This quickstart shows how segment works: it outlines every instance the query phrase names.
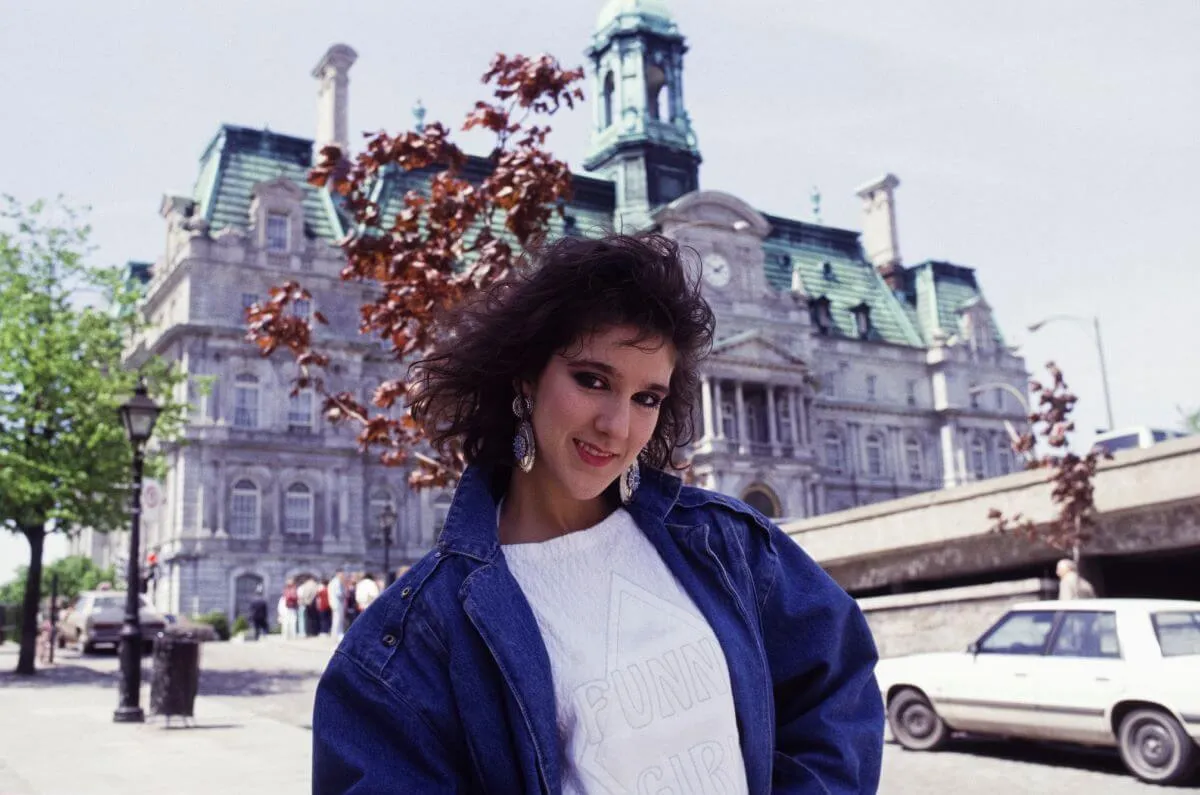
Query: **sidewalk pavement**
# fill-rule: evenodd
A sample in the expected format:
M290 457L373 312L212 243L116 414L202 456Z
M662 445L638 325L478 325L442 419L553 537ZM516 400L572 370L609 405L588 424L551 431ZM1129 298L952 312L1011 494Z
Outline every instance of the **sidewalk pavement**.
M50 667L29 678L15 676L17 645L2 644L0 654L0 795L130 795L134 793L171 793L175 795L220 795L245 792L300 793L311 791L311 732L306 728L253 713L230 698L198 695L195 705L196 718L190 728L182 728L180 718L173 718L170 729L163 718L148 715L146 724L115 724L111 718L119 699L115 674L72 665ZM142 707L148 711L150 661L143 666Z

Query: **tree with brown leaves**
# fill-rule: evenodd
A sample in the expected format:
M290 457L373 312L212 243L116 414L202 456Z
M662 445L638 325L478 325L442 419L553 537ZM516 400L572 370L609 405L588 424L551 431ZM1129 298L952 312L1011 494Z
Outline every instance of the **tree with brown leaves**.
M353 158L335 146L324 147L308 181L335 194L353 227L340 244L348 260L341 279L378 285L378 296L361 307L360 334L377 336L388 344L401 372L454 331L437 322L444 312L520 267L522 253L547 235L552 215L570 198L571 176L567 165L545 149L549 127L532 123L584 98L576 84L583 78L583 69L565 70L548 54L535 58L497 54L481 81L491 87L491 102L479 101L467 116L462 130L483 129L495 135L487 176L476 185L462 175L468 159L440 122L394 136L381 132L368 136L365 150ZM329 356L313 348L309 322L288 312L290 302L312 298L299 282L291 281L272 289L268 302L250 308L248 336L266 357L282 347L292 352L300 369L293 390L311 387L323 397L326 416L334 423L357 422L360 449L379 448L382 463L396 467L415 460L409 483L415 488L451 485L466 467L460 451L422 453L425 438L404 404L410 386L402 376L379 384L372 397L375 412L347 392L330 393L318 372L329 364ZM376 197L376 188L393 168L408 172L432 172L426 191L409 190L396 217L388 218ZM397 418L388 411L398 404L405 409ZM313 320L328 323L318 312Z
M1026 469L1048 469L1048 479L1052 486L1051 498L1059 512L1051 522L1040 525L1020 513L1008 518L996 508L988 512L993 532L1016 534L1033 541L1041 542L1070 555L1078 562L1081 547L1089 540L1096 524L1093 480L1100 460L1112 457L1096 447L1081 457L1069 449L1069 434L1076 429L1070 417L1078 398L1068 387L1061 369L1051 362L1045 366L1052 379L1048 386L1036 380L1031 382L1030 389L1036 399L1037 407L1029 416L1030 428L1013 441L1012 450L1026 461ZM1037 436L1041 436L1050 451L1040 457L1036 454Z

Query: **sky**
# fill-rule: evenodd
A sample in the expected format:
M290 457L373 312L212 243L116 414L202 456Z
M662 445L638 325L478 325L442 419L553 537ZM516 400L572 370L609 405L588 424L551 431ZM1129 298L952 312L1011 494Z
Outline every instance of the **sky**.
M1087 322L1059 321L1031 334L1026 326L1054 314L1100 319L1116 426L1179 427L1179 408L1200 408L1200 359L1194 352L1200 237L1194 231L1200 211L1200 4L1193 0L1008 2L749 0L730 3L666 0L691 48L685 58L684 94L702 154L701 187L731 192L766 212L812 221L812 187L820 188L824 223L861 228L856 188L886 172L898 174L897 217L901 253L908 264L938 258L974 268L1004 333L1036 375L1048 359L1060 363L1080 398L1076 414L1081 444L1106 423L1096 347ZM316 83L310 72L329 45L343 41L360 54L350 76L350 130L399 130L412 126L412 105L420 97L433 119L457 123L481 95L479 78L494 53L551 53L568 65L581 65L600 2L443 0L437 3L308 0L45 2L0 4L0 63L6 78L0 132L0 191L25 201L58 195L90 208L98 265L157 257L166 234L157 210L164 193L190 194L203 150L223 122L312 137L316 127ZM576 169L585 153L590 108L554 117L551 148ZM0 538L0 580L28 555L23 538ZM483 138L458 138L469 151L484 152Z

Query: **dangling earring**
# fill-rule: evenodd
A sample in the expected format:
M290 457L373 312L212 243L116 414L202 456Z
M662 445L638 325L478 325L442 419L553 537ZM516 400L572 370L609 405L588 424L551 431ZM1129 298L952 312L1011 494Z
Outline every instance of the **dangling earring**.
M639 488L641 479L639 462L636 458L633 463L623 472L619 478L619 487L620 499L624 505L629 505L633 500L637 490Z
M536 450L532 425L530 421L532 414L532 400L526 396L519 394L513 399L512 410L518 421L517 429L513 441L513 453L515 461L524 473L530 472L534 464Z

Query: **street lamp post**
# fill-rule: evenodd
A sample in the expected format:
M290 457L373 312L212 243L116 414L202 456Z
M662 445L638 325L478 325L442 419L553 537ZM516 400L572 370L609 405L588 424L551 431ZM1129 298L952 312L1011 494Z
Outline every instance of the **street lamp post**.
M141 497L144 459L144 446L150 437L161 409L148 395L144 380L139 376L134 395L118 409L128 439L133 447L132 482L130 506L131 521L126 581L126 600L124 621L120 634L120 703L113 716L114 722L144 722L144 714L140 705L141 661L143 642L139 612L140 589L139 564Z
M1108 375L1098 316L1085 317L1070 315L1054 315L1029 325L1027 329L1031 332L1036 332L1048 323L1061 320L1091 325L1098 356L1106 412L1107 430L1114 430L1114 424Z
M387 502L378 517L384 553L385 585L391 585L395 579L395 575L391 568L390 561L390 549L392 542L392 532L397 519L397 514L391 502Z

